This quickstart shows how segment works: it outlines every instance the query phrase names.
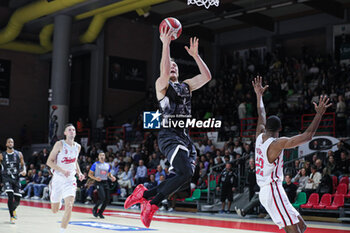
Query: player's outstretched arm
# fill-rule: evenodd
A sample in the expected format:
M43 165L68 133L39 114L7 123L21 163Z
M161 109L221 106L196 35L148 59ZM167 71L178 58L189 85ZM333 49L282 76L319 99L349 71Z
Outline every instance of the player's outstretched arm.
M263 87L262 84L262 78L261 76L257 76L252 82L253 87L257 97L257 103L258 121L256 131L256 137L258 137L261 133L265 132L266 118L266 112L264 106L263 99L263 95L264 91L270 86L267 85Z
M186 82L189 86L191 91L197 90L198 89L205 85L206 83L210 81L212 77L209 69L205 63L201 58L198 53L198 51L199 39L195 37L194 38L190 38L190 47L189 49L186 45L185 48L189 55L193 57L200 71L200 74L190 79L185 80L184 82Z
M321 96L320 99L318 106L314 101L314 103L316 114L312 122L309 126L304 133L295 136L290 138L286 137L282 137L278 139L272 143L271 144L268 150L269 158L269 162L272 162L276 160L282 150L285 149L293 148L300 145L310 141L316 132L323 115L326 112L327 108L331 106L332 104L328 104L329 100L330 99L326 96Z
M156 81L156 92L160 92L168 87L169 83L170 73L171 68L170 55L170 47L171 39L173 32L172 30L167 30L167 27L163 27L161 30L160 35L160 39L162 42L162 54L160 66L160 76Z

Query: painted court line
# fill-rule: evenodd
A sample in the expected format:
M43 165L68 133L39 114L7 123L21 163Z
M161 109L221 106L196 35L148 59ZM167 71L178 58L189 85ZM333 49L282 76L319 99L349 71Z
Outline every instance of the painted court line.
M252 222L245 222L230 220L225 220L211 219L207 217L203 218L199 218L175 216L159 215L155 215L153 221L157 221L178 224L183 224L224 228L244 230L248 230L260 232L284 232L283 230L279 230L277 226L273 224L268 224ZM309 227L306 232L309 233L350 233L350 226L348 230L342 229L329 229L329 226L320 226L320 228L316 227ZM113 217L132 218L132 219L139 218L139 213L130 212L126 211L117 211L109 209L105 211L104 215ZM48 203L35 202L23 200L20 205L33 207L40 208L50 208L50 204ZM74 212L91 214L91 208L85 207L76 206L72 208ZM0 198L0 203L7 203L7 199Z

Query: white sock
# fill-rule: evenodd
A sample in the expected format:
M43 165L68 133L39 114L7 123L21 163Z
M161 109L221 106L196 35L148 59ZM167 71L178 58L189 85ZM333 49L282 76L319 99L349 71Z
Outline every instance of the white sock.
M60 233L64 233L66 229L62 228L60 228Z

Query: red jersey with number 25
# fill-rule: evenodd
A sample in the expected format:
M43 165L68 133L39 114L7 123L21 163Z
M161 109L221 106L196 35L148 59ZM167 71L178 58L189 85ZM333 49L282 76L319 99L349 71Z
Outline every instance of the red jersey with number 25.
M272 182L282 182L284 178L283 175L283 149L282 151L277 159L273 163L269 163L267 156L267 152L270 145L276 139L271 137L264 142L262 137L263 133L261 133L256 140L255 154L256 176L257 184L261 187L268 185Z

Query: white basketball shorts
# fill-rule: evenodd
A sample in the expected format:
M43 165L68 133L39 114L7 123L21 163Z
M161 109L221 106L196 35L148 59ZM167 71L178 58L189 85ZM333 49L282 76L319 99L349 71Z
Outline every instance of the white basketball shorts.
M74 196L75 198L76 193L77 185L75 176L71 177L66 177L56 174L54 174L51 181L49 186L50 190L50 201L53 203L57 203L61 201L63 199L69 196Z
M264 207L272 219L275 224L279 226L280 229L288 226L293 225L299 222L298 216L300 215L296 209L292 205L289 200L287 195L281 183L272 182L268 185L261 188L259 194L259 199L261 203Z

